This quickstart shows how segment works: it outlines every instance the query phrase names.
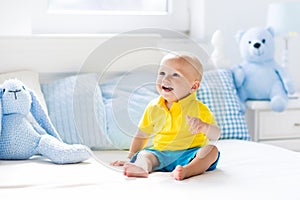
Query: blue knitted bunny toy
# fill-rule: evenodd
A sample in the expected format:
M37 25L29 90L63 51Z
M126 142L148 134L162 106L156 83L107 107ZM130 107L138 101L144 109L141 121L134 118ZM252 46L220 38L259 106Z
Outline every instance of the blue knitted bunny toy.
M41 155L49 159L54 163L58 164L77 163L85 160L91 157L91 153L90 149L83 145L77 144L72 145L64 143L55 129L46 113L37 98L34 92L29 89L20 81L16 79L9 79L4 82L0 89L0 123L2 123L0 134L0 159L10 160L27 159L34 155ZM28 117L31 113L38 125L31 122Z

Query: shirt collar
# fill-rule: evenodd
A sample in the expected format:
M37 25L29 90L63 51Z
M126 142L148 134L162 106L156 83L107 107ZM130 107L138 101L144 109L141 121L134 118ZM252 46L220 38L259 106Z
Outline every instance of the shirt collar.
M190 104L190 102L196 99L196 92L194 92L192 93L186 97L182 99L177 102L173 102L172 108L175 105L179 105L184 106ZM165 100L161 95L158 100L158 104L161 106L165 107Z

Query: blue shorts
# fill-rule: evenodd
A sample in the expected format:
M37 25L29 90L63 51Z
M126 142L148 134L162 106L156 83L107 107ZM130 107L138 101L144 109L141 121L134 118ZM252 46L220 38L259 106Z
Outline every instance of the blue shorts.
M189 163L195 158L196 154L200 148L198 147L197 147L185 150L171 151L160 151L152 149L144 149L144 151L148 151L156 156L159 162L159 166L155 167L152 171L157 171L170 172L174 170L177 165L185 166ZM215 169L218 163L220 155L220 152L218 152L218 156L216 160L207 170L207 171L211 171ZM138 153L137 153L132 157L131 162L135 162Z

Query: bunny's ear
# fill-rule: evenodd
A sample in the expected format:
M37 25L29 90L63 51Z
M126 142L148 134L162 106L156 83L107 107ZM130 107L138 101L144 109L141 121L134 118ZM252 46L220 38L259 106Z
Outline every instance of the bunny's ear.
M53 136L61 141L63 141L62 140L59 135L55 129L48 116L46 112L43 108L41 104L35 94L32 90L29 90L32 100L31 107L30 111L37 122L48 134Z
M0 87L0 135L1 137L2 129L2 103L3 89L4 88Z
M2 87L0 87L0 99L2 99L3 93L4 88Z

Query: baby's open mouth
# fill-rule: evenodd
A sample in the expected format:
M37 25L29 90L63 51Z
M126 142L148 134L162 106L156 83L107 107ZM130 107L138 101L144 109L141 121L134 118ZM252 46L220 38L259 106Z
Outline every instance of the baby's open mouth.
M173 90L173 88L172 87L162 86L162 88L165 92L169 92Z

